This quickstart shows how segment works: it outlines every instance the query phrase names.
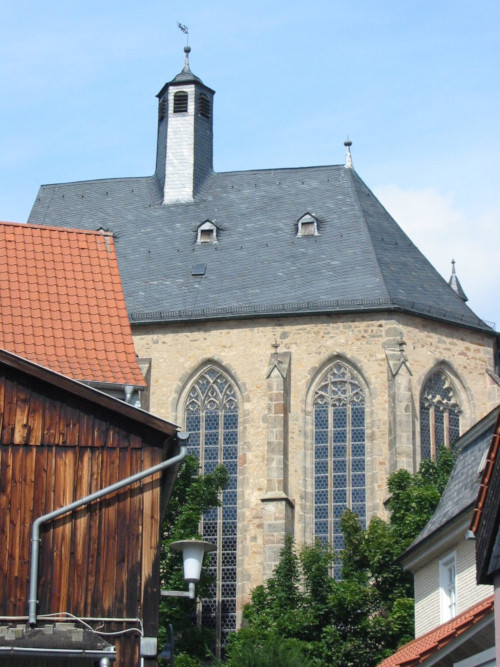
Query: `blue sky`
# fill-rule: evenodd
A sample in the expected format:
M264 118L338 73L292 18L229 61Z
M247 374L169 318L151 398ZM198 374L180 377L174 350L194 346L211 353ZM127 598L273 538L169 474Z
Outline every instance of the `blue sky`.
M350 136L355 169L445 278L449 278L452 257L474 312L500 326L499 195L500 116L500 3L496 0L359 0L261 1L94 0L84 3L73 0L5 0L0 9L0 86L3 94L0 109L0 220L26 221L40 184L106 177L147 175L153 172L157 110L155 93L182 68L185 37L177 28L177 20L190 27L191 69L216 91L214 114L214 163L217 171L343 163L345 137Z

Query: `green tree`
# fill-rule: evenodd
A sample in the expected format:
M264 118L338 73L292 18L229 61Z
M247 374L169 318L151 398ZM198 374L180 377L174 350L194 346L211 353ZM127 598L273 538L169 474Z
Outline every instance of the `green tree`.
M204 475L200 474L198 458L188 454L181 467L162 523L161 564L161 589L187 591L187 586L183 578L183 565L182 554L169 548L170 543L174 541L201 537L199 533L200 521L205 512L220 505L221 492L227 485L229 478L226 468L222 465L215 468L213 472ZM198 628L195 622L196 602L186 598L172 598L162 598L160 605L160 623L159 642L164 641L168 624L173 626L175 634L175 646L176 654L186 654L204 660L210 657L213 643L213 632L205 627ZM205 596L213 579L208 573L206 569L210 556L206 555L200 581L196 586L197 597Z
M454 463L453 453L443 448L437 461L424 461L416 474L400 470L390 476L388 486L391 496L389 504L390 516L389 522L374 517L367 528L363 530L358 515L345 511L341 521L344 543L344 551L337 557L329 547L318 543L303 547L297 554L292 538L287 536L274 576L253 591L251 603L243 610L246 627L230 636L227 654L229 665L235 665L256 646L268 646L273 642L302 652L306 664L339 667L372 667L413 637L413 588L411 576L402 569L398 559L428 521L438 503ZM336 581L330 575L332 562L335 557L342 559L342 580Z

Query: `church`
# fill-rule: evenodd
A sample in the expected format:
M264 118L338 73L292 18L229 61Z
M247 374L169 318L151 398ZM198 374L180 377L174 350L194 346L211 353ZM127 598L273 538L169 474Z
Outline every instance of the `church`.
M191 72L187 45L183 70L158 92L158 135L155 174L147 177L106 179L41 186L29 218L31 223L99 231L113 235L135 347L148 383L142 406L190 431L189 450L198 456L204 472L223 462L230 473L230 484L223 494L222 507L204 516L203 536L218 546L211 565L218 578L212 598L203 602L204 621L216 628L219 645L237 624L253 589L273 572L285 534L293 534L298 544L321 540L341 549L340 516L346 507L355 510L365 524L374 515L385 516L386 479L395 468L417 469L421 460L448 446L500 401L496 333L465 304L467 299L454 271L449 284L440 276L384 208L354 169L347 141L345 165L224 172L213 172L214 91Z

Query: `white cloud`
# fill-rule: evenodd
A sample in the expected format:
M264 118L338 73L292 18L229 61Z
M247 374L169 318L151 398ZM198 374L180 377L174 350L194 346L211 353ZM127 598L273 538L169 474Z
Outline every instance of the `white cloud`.
M498 230L500 219L500 208L493 209L477 217L468 218L458 207L452 194L443 194L434 188L402 190L398 185L384 185L374 188L375 194L416 245L447 281L451 273L451 260L455 258L457 274L464 290L469 298L468 304L481 318L500 324L500 300L498 295L500 286L500 264L498 260Z

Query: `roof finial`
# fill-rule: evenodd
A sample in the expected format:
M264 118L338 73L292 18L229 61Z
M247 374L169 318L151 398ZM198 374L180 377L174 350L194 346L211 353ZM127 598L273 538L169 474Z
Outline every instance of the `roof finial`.
M348 139L344 142L344 146L346 147L346 154L345 167L348 168L353 168L353 166L350 148L353 142L349 140L349 137L346 138Z
M189 53L191 52L191 48L188 44L184 47L185 57L185 61L183 71L190 71L189 62Z
M468 298L465 293L460 283L456 274L455 265L455 261L456 260L452 259L452 273L448 283L453 290L464 302L468 301Z

